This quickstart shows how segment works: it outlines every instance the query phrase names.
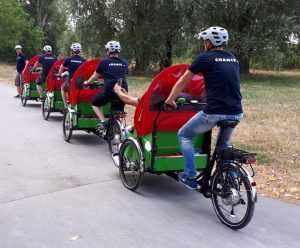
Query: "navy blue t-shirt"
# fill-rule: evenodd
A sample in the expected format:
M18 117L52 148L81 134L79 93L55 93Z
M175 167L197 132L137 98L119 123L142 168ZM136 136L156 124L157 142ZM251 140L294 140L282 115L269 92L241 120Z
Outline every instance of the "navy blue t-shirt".
M57 61L57 57L55 55L51 54L44 54L39 57L38 61L42 66L42 75L43 77L47 77L50 70L53 64Z
M188 68L192 73L197 74L202 72L205 80L205 85L207 101L207 105L203 111L207 114L216 114L235 115L243 112L241 103L242 97L240 90L240 70L238 61L233 54L220 50L215 51L210 51L200 54L194 62Z
M25 62L27 59L26 55L22 53L20 54L18 54L16 58L16 69L18 73L22 73L22 72L24 69L26 64L25 63Z
M72 78L75 72L80 65L86 62L86 59L85 59L79 55L74 55L70 57L69 57L64 60L63 66L67 68L68 68L69 76L69 78Z
M113 96L117 95L114 92L114 87L118 80L121 78L123 79L122 84L122 88L124 88L127 92L128 90L128 85L126 81L126 76L128 73L128 62L125 60L121 58L117 57L109 57L101 60L96 69L97 74L103 74L104 80L104 89L108 94L112 94Z

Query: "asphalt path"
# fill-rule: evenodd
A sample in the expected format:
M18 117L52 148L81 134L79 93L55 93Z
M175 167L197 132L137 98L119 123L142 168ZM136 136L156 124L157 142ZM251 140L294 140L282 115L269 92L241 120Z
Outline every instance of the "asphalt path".
M177 247L228 247L232 248L263 247L300 247L300 207L295 205L259 196L253 219L247 227L238 231L231 230L222 224L215 214L210 200L197 193L186 188L174 180L165 176L145 175L142 185L135 193L128 190L121 183L117 169L111 160L106 143L96 136L79 131L74 133L71 143L65 143L62 134L62 116L54 113L47 122L43 120L40 105L30 100L25 108L21 106L20 100L12 97L15 93L15 88L0 83L0 248L92 248L115 247L137 248L152 247L158 248Z

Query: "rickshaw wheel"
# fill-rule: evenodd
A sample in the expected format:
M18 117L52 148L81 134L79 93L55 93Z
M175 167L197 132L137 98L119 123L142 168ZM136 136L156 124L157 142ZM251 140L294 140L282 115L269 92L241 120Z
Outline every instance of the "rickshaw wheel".
M72 124L72 120L70 112L66 111L64 114L63 119L63 132L64 140L67 142L69 142L72 136L73 129Z
M110 132L108 141L109 151L111 155L118 154L119 152L120 145L124 139L124 136L122 132L122 126L120 122L121 121L115 120L116 121L112 124ZM114 164L118 167L120 166L116 163Z
M42 103L42 112L44 120L48 120L49 117L51 112L50 107L50 105L49 100L47 96L45 96Z
M23 85L21 93L21 98L20 96L22 105L23 106L25 107L27 102L27 93L25 89L24 85Z
M123 142L123 143L120 149L119 156L120 163L119 170L120 177L122 181L122 182L126 188L133 191L136 190L139 186L142 180L143 174L143 161L141 152L137 144L132 139L128 139Z

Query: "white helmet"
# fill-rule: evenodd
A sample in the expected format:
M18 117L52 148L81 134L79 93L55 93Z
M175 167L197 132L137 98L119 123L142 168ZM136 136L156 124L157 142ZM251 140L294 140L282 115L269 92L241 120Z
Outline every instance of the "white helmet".
M46 45L45 47L44 45L43 51L48 52L52 52L52 47L50 45Z
M71 50L75 52L83 50L82 49L82 47L80 43L73 43L70 48Z
M197 37L199 39L203 38L203 40L210 40L214 47L215 46L228 45L228 34L227 30L221 27L209 27L208 29L198 34Z
M15 47L15 51L17 49L22 49L22 46L20 45L16 45Z
M105 46L105 47L109 53L116 52L120 53L121 49L121 46L119 42L117 41L109 41Z

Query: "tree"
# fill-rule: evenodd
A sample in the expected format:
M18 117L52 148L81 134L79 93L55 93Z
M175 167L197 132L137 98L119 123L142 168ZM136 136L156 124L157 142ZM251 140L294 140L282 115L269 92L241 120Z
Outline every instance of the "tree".
M194 5L199 7L196 11L199 15L201 26L197 25L200 30L204 26L221 26L227 28L229 32L229 44L228 48L240 59L241 73L248 73L250 68L250 62L253 57L263 52L267 47L280 48L279 50L287 48L287 44L289 37L292 33L296 34L300 31L296 29L299 24L299 16L300 2L297 0L236 0L201 0L201 4Z
M183 30L188 27L188 17L192 11L190 4L191 0L171 0L167 1L159 0L151 0L147 1L139 0L114 0L116 1L111 1L108 10L109 16L111 16L114 24L117 28L117 36L125 46L127 55L136 60L136 71L141 73L145 72L151 61L155 62L159 62L160 69L164 69L172 64L172 60L174 48L177 48L177 54L179 50L177 45L181 40L185 39L187 35ZM183 54L186 51L180 50Z
M13 0L0 0L0 38L0 59L3 61L10 61L15 56L14 52L14 48L16 44L21 44L29 57L35 54L39 49L37 46L41 45L44 38L42 32L38 29L34 27L33 20L25 13L20 4Z
M99 1L89 0L84 1L78 0L67 0L69 13L72 17L72 21L75 26L75 31L78 42L82 43L85 54L92 57L96 56L98 57L101 52L104 53L104 47L105 43L115 37L116 29L112 24L110 18L108 17L106 12L107 10L106 0L97 0Z
M157 0L142 1L140 0L116 0L112 1L108 12L111 17L113 23L117 30L117 36L125 49L123 49L124 53L128 58L136 60L136 66L135 70L137 73L141 73L145 72L153 55L154 47L157 46L157 37L155 37L155 24L154 26Z
M63 7L63 2L60 0L20 0L24 7L26 11L35 21L35 25L41 29L44 33L46 38L45 41L48 44L54 47L55 50L58 50L58 44L60 37L66 29L66 14L62 11Z

